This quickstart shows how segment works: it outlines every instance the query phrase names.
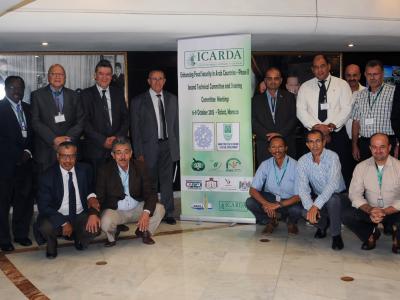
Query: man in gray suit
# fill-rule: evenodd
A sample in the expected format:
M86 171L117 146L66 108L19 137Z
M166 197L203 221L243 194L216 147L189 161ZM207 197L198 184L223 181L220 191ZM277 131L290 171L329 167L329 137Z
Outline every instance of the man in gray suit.
M43 172L56 161L56 153L55 149L63 142L70 141L77 143L83 130L85 115L79 98L75 92L70 89L64 87L66 76L64 68L59 64L54 64L49 68L48 75L49 85L33 92L31 97L32 117L32 124L35 134L34 144L35 154L34 156L38 165L38 171Z
M179 142L178 101L176 96L162 89L166 81L164 72L159 70L154 70L149 73L148 82L150 89L146 92L133 98L131 102L130 112L131 118L131 133L135 158L145 162L150 170L155 186L160 185L161 201L164 206L166 211L165 220L169 225L177 224L173 216L174 211L173 188L173 163L179 160Z

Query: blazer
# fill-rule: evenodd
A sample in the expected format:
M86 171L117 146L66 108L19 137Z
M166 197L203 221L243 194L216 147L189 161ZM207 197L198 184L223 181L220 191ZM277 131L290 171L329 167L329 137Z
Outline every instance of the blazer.
M23 138L18 120L7 98L0 101L0 164L1 168L0 177L7 178L11 178L14 176L16 167L25 149L29 150L32 154L32 148L33 130L31 124L31 120L30 105L26 103L22 102L22 109L23 109L27 125L27 138Z
M130 114L131 118L130 123L130 130L132 137L134 154L136 158L143 155L147 164L150 168L156 163L158 152L158 128L156 116L149 90L146 92L139 95L132 99L130 109ZM178 104L178 100L176 96L164 90L163 92L165 115L167 126L168 142L172 159L172 161L179 161L179 127Z
M68 221L68 217L58 212L61 206L64 194L64 189L62 175L59 164L56 163L39 176L37 202L39 212L38 219L47 218L52 224L54 228L58 228L63 224ZM92 181L92 173L89 165L82 163L77 163L75 166L77 180L80 197L83 209L90 214L98 214L97 210L92 208L88 211L87 200L87 196L94 192Z
M275 118L275 122L273 122L272 114L268 104L267 98L265 94L261 94L255 95L252 101L252 130L255 135L256 133L256 141L258 144L262 144L263 151L267 151L266 148L268 144L266 136L267 133L276 132L282 135L286 140L290 150L295 147L295 132L297 123L296 110L296 100L293 94L285 90L279 89L277 95Z
M63 108L63 113L65 116L66 121L64 122L56 123L54 118L58 114L58 110L49 86L47 86L32 92L31 96L32 118L32 125L35 133L34 146L35 153L34 157L37 162L45 164L50 164L54 162L56 155L53 146L53 141L56 137L65 135L71 137L73 142L78 143L79 140L84 127L85 117L81 103L78 96L74 91L64 87L63 92L64 101Z
M125 194L117 164L115 160L111 160L100 168L98 173L96 185L96 194L102 210L107 209L111 209L116 210L118 206L118 201L125 199ZM150 210L150 216L152 216L156 206L157 201L157 196L153 186L153 184L146 166L144 162L135 160L129 162L129 189L131 197L140 202L144 201L144 209Z
M109 86L111 101L112 125L113 126L109 127L107 121L108 116L104 110L100 94L96 85L95 85L82 91L81 95L80 95L86 118L86 123L84 129L85 138L83 142L83 149L82 149L84 158L94 159L99 158L105 158L110 156L110 150L103 147L103 145L107 137L112 136L127 136L129 127L128 112L124 96L123 90L115 87Z

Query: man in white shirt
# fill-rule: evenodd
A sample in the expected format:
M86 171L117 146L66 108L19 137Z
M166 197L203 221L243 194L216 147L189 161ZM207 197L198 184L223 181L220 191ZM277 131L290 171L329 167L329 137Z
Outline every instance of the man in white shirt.
M297 98L297 117L308 130L316 129L322 132L327 143L326 147L331 150L335 151L339 156L343 170L343 174L347 187L351 178L351 165L348 163L351 158L351 145L345 129L345 125L351 113L351 91L347 82L330 74L331 65L325 55L319 54L314 57L312 65L312 70L315 77L303 83L299 90Z

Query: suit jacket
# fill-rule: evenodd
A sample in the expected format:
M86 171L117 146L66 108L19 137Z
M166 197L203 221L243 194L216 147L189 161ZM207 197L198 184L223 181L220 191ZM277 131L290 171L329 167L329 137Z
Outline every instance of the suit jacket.
M25 149L29 150L32 154L32 144L33 132L31 122L30 105L26 103L22 102L22 109L23 109L27 125L27 138L23 138L18 120L7 98L0 101L0 164L1 168L0 177L6 178L13 178L17 164L20 160Z
M55 117L58 113L58 109L49 86L47 86L32 92L31 96L32 114L32 125L35 132L34 146L35 152L34 156L36 161L43 164L51 164L55 162L56 154L53 148L53 140L58 136L63 136L65 135L71 137L73 142L78 143L79 140L84 127L85 117L81 102L78 96L74 91L64 87L63 92L64 101L63 108L63 113L65 116L66 122L55 123Z
M112 209L116 210L118 206L118 201L125 199L125 194L117 164L115 160L111 160L100 168L98 173L96 185L96 194L102 210L107 209ZM145 163L141 161L133 160L135 161L130 161L129 168L129 189L131 197L140 202L144 201L144 209L150 210L150 216L152 216L156 206L157 198L152 182Z
M61 206L64 194L64 189L62 175L59 164L56 163L39 176L37 202L39 213L38 219L47 218L52 224L54 228L58 228L63 224L68 221L68 216L65 216L58 211ZM80 197L83 209L90 214L99 214L95 209L88 210L87 201L87 196L94 192L92 181L92 173L89 165L82 163L76 163L75 169Z
M267 133L276 132L282 135L288 143L288 152L290 156L295 157L295 132L297 123L296 110L296 101L293 94L285 90L279 89L277 95L275 118L275 122L273 122L272 114L268 104L267 96L264 94L255 95L252 101L252 125L253 133L256 134L257 151L266 155L268 144L266 136Z
M156 115L149 90L143 94L139 95L132 99L130 109L130 114L131 118L130 123L130 130L132 137L134 154L136 158L143 155L147 164L150 168L156 163L158 152L158 129ZM176 96L164 90L163 92L165 115L167 126L168 142L172 159L174 161L179 160L179 128L178 105L178 101Z
M400 84L397 84L394 92L393 99L393 103L391 115L391 124L392 128L395 133L397 139L399 140L400 138Z
M83 154L85 158L105 158L110 156L110 150L103 147L103 145L107 137L112 136L127 136L129 127L128 112L124 97L123 90L111 86L109 88L111 100L112 126L108 126L107 119L108 117L104 109L100 94L96 85L95 85L82 91L81 95L80 95L86 117L86 122L84 130L85 138L83 142Z

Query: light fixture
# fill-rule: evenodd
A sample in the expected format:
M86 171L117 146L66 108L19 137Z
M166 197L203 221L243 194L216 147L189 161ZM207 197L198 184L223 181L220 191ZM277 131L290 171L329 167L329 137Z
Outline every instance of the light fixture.
M41 45L44 46L48 46L48 42L42 42Z
M348 45L349 48L351 48L355 46L353 42L350 42Z

